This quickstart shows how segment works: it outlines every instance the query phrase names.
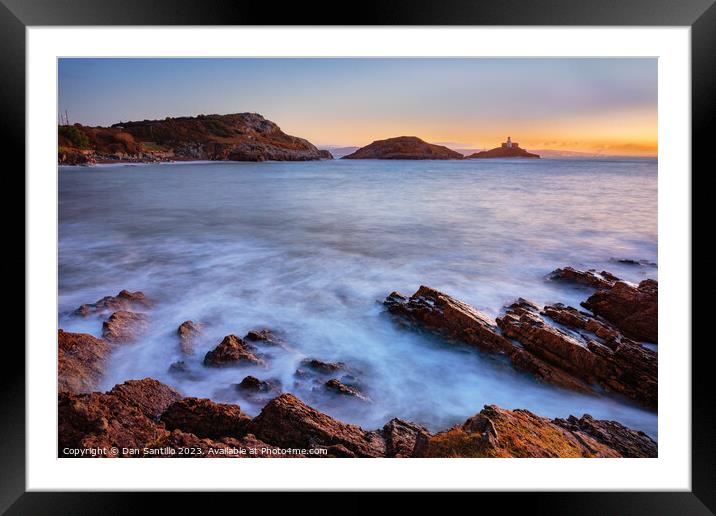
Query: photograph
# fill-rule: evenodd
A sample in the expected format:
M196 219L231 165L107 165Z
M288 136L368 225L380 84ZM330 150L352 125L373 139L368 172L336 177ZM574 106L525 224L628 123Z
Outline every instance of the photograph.
M658 458L659 58L652 57L58 57L56 106L57 176L57 456L61 458ZM664 334L666 348L685 346Z

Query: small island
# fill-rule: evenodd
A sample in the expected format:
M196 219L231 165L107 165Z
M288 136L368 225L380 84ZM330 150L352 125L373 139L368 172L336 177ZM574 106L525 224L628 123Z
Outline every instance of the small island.
M502 143L501 146L487 151L483 151L471 154L466 157L468 159L505 158L541 158L538 154L531 153L519 147L519 143L511 141L511 137L508 136L507 141Z
M370 144L359 149L352 153L342 157L341 159L382 159L405 160L433 160L464 159L463 155L446 147L428 143L418 137L412 136L402 136L381 140L375 141Z

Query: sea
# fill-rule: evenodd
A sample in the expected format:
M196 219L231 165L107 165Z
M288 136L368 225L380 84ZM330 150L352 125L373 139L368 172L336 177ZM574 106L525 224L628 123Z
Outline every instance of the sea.
M304 162L192 162L59 168L59 327L101 336L101 317L77 318L73 309L124 289L142 291L155 302L149 330L135 343L118 345L109 362L102 390L127 380L153 377L186 395L239 404L247 414L257 415L268 398L245 393L234 386L248 375L273 382L310 405L341 420L374 430L396 416L437 431L460 423L490 403L508 409L526 409L545 417L583 416L614 420L657 438L657 415L613 394L584 395L537 382L499 357L399 325L386 314L382 301L394 290L410 296L421 284L436 288L494 317L519 296L541 304L560 302L576 307L593 292L587 288L552 281L546 276L558 266L603 269L632 282L657 277L657 160L644 158L510 160L506 159L453 161L335 160ZM267 366L212 368L203 365L203 356L228 334L243 336L251 329L270 329L280 335L286 345L263 349ZM193 355L181 355L176 329L185 319L206 324ZM343 369L327 377L307 372L301 362L308 358L346 364ZM361 390L368 400L337 395L323 386L330 376ZM169 369L176 361L185 361L182 374Z

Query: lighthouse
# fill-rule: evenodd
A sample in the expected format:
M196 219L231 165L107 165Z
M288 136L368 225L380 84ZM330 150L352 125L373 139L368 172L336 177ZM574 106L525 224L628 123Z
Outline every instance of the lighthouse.
M507 141L502 143L501 146L503 148L518 148L519 144L515 142L512 142L511 138L512 137L508 136Z

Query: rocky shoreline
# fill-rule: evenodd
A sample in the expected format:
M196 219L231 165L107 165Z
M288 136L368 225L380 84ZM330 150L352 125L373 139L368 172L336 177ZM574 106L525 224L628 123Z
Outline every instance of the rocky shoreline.
M80 333L58 332L58 435L60 457L289 457L657 457L657 444L649 436L612 421L594 419L588 414L549 419L521 409L508 410L490 404L458 425L433 434L417 423L394 418L378 429L368 430L338 420L311 407L282 388L279 381L248 376L231 387L266 404L253 419L236 404L218 403L209 399L188 397L152 378L127 380L106 392L98 391L108 358L115 349L136 342L151 323L152 302L144 293L124 291L78 307L73 317L104 317L102 338ZM596 289L582 304L589 312L560 304L541 307L523 298L511 304L495 320L445 293L422 285L410 298L394 291L383 303L395 322L409 331L428 331L454 343L506 356L514 368L528 373L540 381L599 396L615 394L626 397L652 410L657 408L657 353L640 344L644 339L656 343L658 283L648 279L635 286L608 273L563 268L548 275L547 280L576 282ZM249 331L243 338L229 334L203 357L203 367L239 367L243 364L263 365L270 361L274 353L291 350L284 336L265 329ZM354 379L357 374L349 364L327 362L311 357L304 359L295 373L297 379L308 378L336 397L372 403ZM178 349L191 356L204 324L185 320L176 330ZM167 364L175 374L190 374L183 361Z

